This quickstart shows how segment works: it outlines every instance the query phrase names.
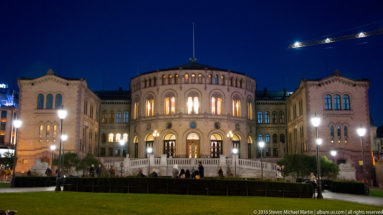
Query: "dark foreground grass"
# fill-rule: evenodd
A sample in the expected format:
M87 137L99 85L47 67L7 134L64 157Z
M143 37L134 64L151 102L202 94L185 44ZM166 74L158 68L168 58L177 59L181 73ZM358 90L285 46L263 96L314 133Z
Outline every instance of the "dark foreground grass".
M150 194L130 194L90 193L62 192L58 193L52 192L41 192L37 193L22 193L0 194L0 209L10 209L18 211L17 215L28 214L56 214L54 215L95 214L99 215L106 214L148 214L152 215L163 214L252 214L254 210L266 209L283 210L343 210L382 210L383 208L339 201L307 199L262 197L216 196L178 195Z
M370 189L370 195L372 196L379 197L383 197L383 189L379 189L374 188Z

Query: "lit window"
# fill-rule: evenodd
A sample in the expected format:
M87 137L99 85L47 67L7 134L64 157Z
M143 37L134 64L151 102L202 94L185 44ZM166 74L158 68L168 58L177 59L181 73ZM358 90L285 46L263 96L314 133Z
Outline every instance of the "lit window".
M334 95L334 109L336 110L340 110L341 109L340 100L340 96L338 95Z
M263 141L263 135L262 134L258 134L258 139L259 143L261 141Z
M221 96L217 94L218 95L213 95L213 97L211 99L211 113L214 115L221 115L222 113L222 100Z
M223 75L221 75L222 85L225 85L225 76Z
M347 94L343 96L343 109L346 110L350 110L350 99L349 94L348 96Z
M165 108L164 106L165 110L165 112L164 110L165 115L174 115L175 113L175 98L173 94L167 94L165 97L164 102Z
M118 133L117 132L115 141L118 142L121 140L121 135L122 134Z
M337 126L337 133L338 139L341 139L341 127L339 126Z
M139 103L138 102L134 102L134 105L133 110L134 108L133 113L133 119L137 119L139 115Z
M334 135L334 126L331 126L330 128L330 132L331 140L333 143Z
M46 128L46 138L49 138L50 134L50 127L51 129L50 125L47 125Z
M42 137L44 126L41 124L39 128L39 137L42 138Z
M241 115L241 105L239 97L234 97L232 101L233 109L233 116L238 117L242 116Z
M123 139L126 143L128 140L128 135L129 134L125 133L123 135Z
M150 96L146 99L145 104L146 109L145 114L147 117L154 116L154 98L151 96Z
M109 133L108 136L108 142L113 142L114 138L114 134L113 133Z
M247 106L248 114L248 118L249 120L253 120L253 112L252 101L248 101Z
M166 83L166 77L165 73L162 77L162 85L165 85Z
M172 84L173 76L170 74L169 73L168 80L168 84Z
M54 125L53 128L53 135L56 136L57 134L57 125Z
M331 95L327 94L325 97L325 110L331 110L332 108L332 99Z
M215 75L214 84L218 85L219 83L219 76L217 75Z
M198 114L199 112L199 98L195 93L188 95L187 104L188 114Z
M185 77L185 83L188 83L189 81L189 74L187 72L184 77Z
M194 83L195 83L196 75L193 73L191 76L191 82Z
M178 84L179 82L179 75L177 74L175 74L174 78L175 76L175 84Z

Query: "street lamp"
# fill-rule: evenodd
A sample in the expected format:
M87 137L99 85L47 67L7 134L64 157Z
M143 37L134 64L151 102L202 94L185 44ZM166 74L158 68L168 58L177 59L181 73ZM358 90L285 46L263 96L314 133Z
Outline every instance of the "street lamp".
M146 150L148 155L148 178L150 173L150 167L151 169L150 165L150 161L151 153L153 152L153 148L152 147L148 147Z
M56 149L56 145L52 144L51 146L50 144L50 149L52 153L51 166L51 170L53 170L53 166L54 152Z
M18 138L17 134L18 130L22 125L22 121L18 119L15 119L13 122L13 126L14 126L16 130L15 131L16 138L15 142L14 153L13 165L12 169L13 173L12 174L11 187L15 187L15 171L17 160L17 148Z
M62 165L62 166L64 170L65 158L65 149L64 151L65 146L64 142L66 142L68 138L68 135L67 134L63 134L61 135L62 145L62 163L61 161Z
M358 136L361 138L362 156L362 166L363 176L364 188L364 192L367 196L369 193L369 188L367 182L366 172L365 165L364 145L364 136L366 135L367 129L363 127L360 126L356 131Z
M60 181L61 173L61 153L62 143L63 139L61 135L60 139L59 148L58 168L56 180L56 186L55 191L61 191ZM63 109L59 109L57 113L60 120L60 133L62 136L63 125L63 121L66 117L68 113L67 112L67 111Z
M261 152L261 180L263 180L263 149L265 145L265 142L264 141L260 141L258 144L259 148L260 146Z
M234 176L236 177L236 168L237 158L238 152L238 148L232 148L232 154L234 155L234 159L236 160L234 160L235 170Z
M322 193L320 171L320 162L319 147L322 143L323 142L321 138L320 140L318 137L318 128L320 124L321 120L321 118L317 116L316 117L316 112L315 115L315 116L311 118L311 122L314 127L315 127L316 137L316 149L317 167L317 178L318 183L317 192L318 190L317 198L319 199L323 199Z
M121 158L123 158L123 148L125 144L126 143L124 139L121 139L119 142L119 143L121 147Z

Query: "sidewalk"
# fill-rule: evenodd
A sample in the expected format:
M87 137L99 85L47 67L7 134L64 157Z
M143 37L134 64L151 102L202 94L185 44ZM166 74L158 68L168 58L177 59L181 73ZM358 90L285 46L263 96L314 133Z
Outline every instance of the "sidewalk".
M55 191L55 186L51 186L53 187L41 187L23 188L0 188L0 193L14 193L31 192L50 192Z
M334 193L330 191L326 190L322 192L324 199L329 200L339 200L344 201L357 203L371 205L383 207L383 198L377 197L368 196L360 195L349 194L339 193Z

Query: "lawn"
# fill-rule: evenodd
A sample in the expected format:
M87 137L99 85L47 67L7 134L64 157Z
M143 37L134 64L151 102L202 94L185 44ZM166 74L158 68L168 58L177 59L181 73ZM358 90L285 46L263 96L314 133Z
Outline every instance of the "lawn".
M73 215L78 214L180 214L253 214L253 210L312 210L316 209L325 210L382 210L383 208L339 201L308 199L284 198L259 197L219 196L176 195L152 194L90 193L62 192L58 193L50 192L40 192L36 193L22 193L0 194L0 209L9 209L18 211L17 215L28 214L69 214Z
M379 189L373 188L375 189L370 189L370 195L373 196L379 197L383 197L383 189Z

